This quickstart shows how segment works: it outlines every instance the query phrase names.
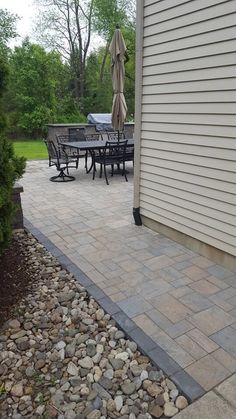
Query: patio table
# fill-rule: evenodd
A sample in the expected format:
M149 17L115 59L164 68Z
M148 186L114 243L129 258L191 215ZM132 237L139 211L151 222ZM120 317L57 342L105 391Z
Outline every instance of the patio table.
M92 151L104 149L106 146L106 141L102 140L91 141L87 140L89 141L76 141L61 143L60 145L64 148L72 148L83 151L89 151L91 155L92 160L93 158ZM127 148L134 146L134 140L133 138L131 139L127 139ZM93 166L93 161L90 168L87 172L88 173L90 172Z

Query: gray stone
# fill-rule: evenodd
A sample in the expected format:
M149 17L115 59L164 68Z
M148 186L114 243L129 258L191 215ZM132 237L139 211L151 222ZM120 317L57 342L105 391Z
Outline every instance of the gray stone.
M110 390L112 387L112 381L109 379L103 376L102 376L98 382L101 386L107 390Z
M137 350L137 345L136 343L132 341L128 341L127 343L127 347L133 352L136 352Z
M59 302L64 303L62 302L67 302L71 300L75 297L75 292L72 290L68 291L70 292L61 292L58 296L58 298Z
M92 387L97 393L101 398L102 399L108 400L112 398L111 397L110 393L105 390L99 383L93 383Z
M11 329L19 329L21 324L20 323L17 319L11 319L13 320L9 320L8 323L8 327Z
M18 384L13 385L11 389L11 395L17 397L22 397L23 395L23 385L22 383L18 383Z
M125 393L123 394L129 395L133 394L135 392L136 388L135 384L132 382L128 383L125 383L121 385L122 391Z
M132 365L131 364L130 369L134 377L136 377L140 376L142 371L142 367L141 367L138 365Z
M103 376L109 379L112 380L114 376L114 371L111 369L109 369L105 371L103 375L105 375Z
M159 371L151 370L148 375L149 380L154 381L159 381L162 377L163 374Z
M72 387L76 387L80 385L81 383L81 377L77 375L78 376L70 377L69 380Z
M74 410L69 410L65 412L65 419L75 419L76 417L76 412L75 414Z
M122 331L118 330L118 332L117 330L114 336L114 338L117 340L122 339L126 336L125 335Z
M28 338L29 337L22 337L18 339L17 338L15 342L17 347L20 351L25 351L30 348L30 344Z
M86 357L78 361L78 364L83 368L88 369L92 369L94 365L93 360L88 356L86 356Z
M18 332L11 335L10 338L13 340L15 340L23 337L28 333L24 330L22 330L18 331Z
M99 410L102 408L103 404L102 400L100 399L102 398L96 397L93 402L93 405L94 409Z
M69 375L78 376L78 372L79 370L78 368L74 363L70 361L67 368L67 371Z
M124 365L124 361L120 359L117 359L113 358L109 360L109 361L112 366L114 370L120 370L122 369Z
M74 343L67 345L65 349L65 351L66 357L71 358L74 356L76 348Z
M87 354L89 357L93 357L96 353L96 346L94 344L90 343L88 343L86 348Z
M26 376L29 377L33 377L35 373L35 369L31 367L27 367L25 371Z
M35 364L35 368L36 370L41 369L45 366L45 361L42 359L38 359L40 360L37 360Z
M29 322L25 322L24 325L24 329L27 330L31 330L33 327L33 323Z

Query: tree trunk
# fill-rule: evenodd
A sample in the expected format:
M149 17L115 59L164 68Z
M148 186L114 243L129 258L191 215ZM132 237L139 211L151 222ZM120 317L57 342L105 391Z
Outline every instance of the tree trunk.
M109 47L109 42L107 42L103 58L102 63L100 70L100 81L102 84L104 76L104 72L106 61L108 55Z

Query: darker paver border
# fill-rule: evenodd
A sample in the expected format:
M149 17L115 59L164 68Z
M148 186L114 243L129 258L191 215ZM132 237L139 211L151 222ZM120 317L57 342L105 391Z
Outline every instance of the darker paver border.
M150 358L153 364L163 371L178 387L191 403L207 393L186 371L155 342L125 314L115 302L114 302L75 264L59 249L38 229L24 217L24 226L53 256L57 258L63 268L67 269L86 290L116 322L126 335L136 342L141 352Z

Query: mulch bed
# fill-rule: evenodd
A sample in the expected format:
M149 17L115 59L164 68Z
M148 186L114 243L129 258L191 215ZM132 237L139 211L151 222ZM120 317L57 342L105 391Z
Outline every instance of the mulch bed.
M23 245L17 236L18 235L14 235L9 248L0 257L0 328L6 320L10 318L12 311L19 300L24 297L29 289L32 281L32 277Z

